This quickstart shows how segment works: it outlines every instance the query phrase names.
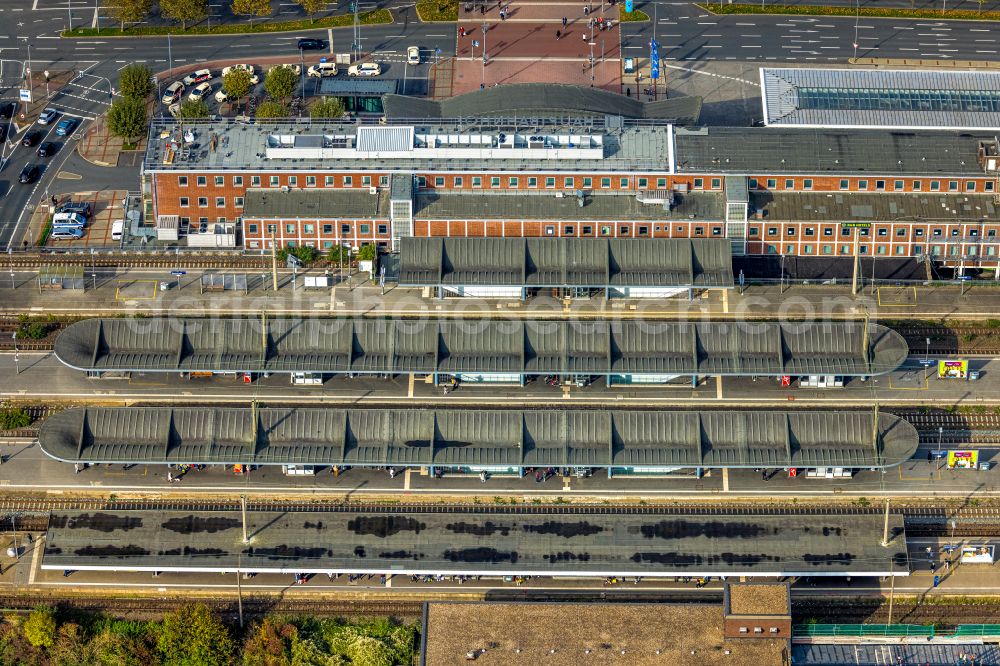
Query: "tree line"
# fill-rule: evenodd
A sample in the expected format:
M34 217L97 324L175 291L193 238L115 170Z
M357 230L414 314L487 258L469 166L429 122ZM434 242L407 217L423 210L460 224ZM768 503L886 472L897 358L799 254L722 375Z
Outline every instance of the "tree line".
M267 617L240 630L228 626L207 606L198 603L183 606L155 621L128 620L102 615L61 613L50 607L38 607L26 616L10 614L0 620L0 666L248 666L393 666L413 663L418 627L386 619L351 621L310 617Z
M209 0L158 0L159 8L161 16L181 24L182 29L186 30L189 24L200 22L210 15ZM126 25L143 22L150 17L154 5L153 0L106 0L103 7L108 14L120 23L121 29L125 30ZM270 0L233 0L229 6L234 15L253 18L269 16L273 13ZM312 19L327 6L329 0L293 0Z

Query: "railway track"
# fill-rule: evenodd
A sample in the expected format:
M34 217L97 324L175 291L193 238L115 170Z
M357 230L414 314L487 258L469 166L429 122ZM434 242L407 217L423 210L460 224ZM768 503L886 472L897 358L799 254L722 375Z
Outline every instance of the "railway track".
M66 253L15 255L2 263L3 268L9 267L15 270L33 270L45 266L59 265L64 266L70 265L103 268L111 267L124 269L135 268L208 269L258 269L271 266L270 256L253 256L208 254L204 255L172 254L167 255L115 253L105 254L78 254Z
M423 601L387 600L340 600L300 598L286 596L282 598L244 594L242 602L244 615L251 617L280 613L320 616L389 616L405 619L419 618L422 612ZM90 612L110 612L121 616L158 615L191 603L192 599L184 594L175 597L139 598L97 594L84 597L66 596L0 594L0 608L15 611L28 611L39 605L57 606L61 608ZM237 599L198 599L196 600L213 608L225 616L237 614Z

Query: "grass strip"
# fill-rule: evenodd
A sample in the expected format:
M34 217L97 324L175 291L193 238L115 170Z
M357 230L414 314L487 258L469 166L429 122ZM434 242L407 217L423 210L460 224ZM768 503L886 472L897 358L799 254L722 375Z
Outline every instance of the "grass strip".
M619 4L619 23L632 22L642 22L649 21L650 19L649 15L640 10L635 10L631 12L627 12L623 4Z
M416 4L416 10L419 20L423 22L454 22L458 20L459 0L419 0Z
M843 6L833 7L834 6L787 5L727 4L719 5L708 3L698 3L697 7L716 15L739 15L758 14L781 15L838 16L853 17L859 15L865 17L952 20L993 21L1000 20L1000 11L949 10L945 11L926 9L888 8L857 8Z
M195 25L182 30L177 26L132 26L123 30L119 27L96 28L86 27L75 28L71 31L62 31L61 36L65 38L98 37L126 37L161 36L169 34L173 36L200 35L220 35L289 32L327 28L348 27L353 25L353 14L349 14L318 19L311 21L307 19L293 21L271 22L261 22L252 24L226 24L209 26ZM363 25L390 24L393 20L391 12L385 8L359 14L359 23Z

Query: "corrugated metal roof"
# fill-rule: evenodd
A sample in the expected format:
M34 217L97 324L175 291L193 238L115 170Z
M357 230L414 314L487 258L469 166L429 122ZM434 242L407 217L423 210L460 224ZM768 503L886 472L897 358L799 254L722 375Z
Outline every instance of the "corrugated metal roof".
M766 114L765 124L790 127L945 129L992 130L1000 125L1000 73L989 71L942 71L797 68L761 68L762 92Z
M783 324L770 322L690 323L643 321L408 320L334 319L280 319L266 322L266 332L258 319L95 319L76 322L60 333L55 345L56 358L70 367L88 371L213 372L428 373L612 374L655 373L762 376L814 374L857 376L881 375L896 369L905 359L909 348L901 335L881 325L870 325L867 349L863 349L864 324L856 322L815 322Z
M473 465L622 467L645 466L721 467L894 467L915 454L918 434L909 423L891 414L880 414L877 446L872 440L872 412L692 412L605 410L575 411L270 408L258 409L255 441L252 409L232 407L69 408L46 419L38 436L41 447L50 457L69 462L142 463L366 465L411 465L466 466Z
M357 151L362 152L368 151L375 152L410 152L414 147L414 128L410 126L359 126L357 130Z
M728 239L591 239L565 238L425 238L407 237L401 239L399 284L406 286L521 286L533 288L548 287L675 287L730 288L734 285L731 264L731 245Z

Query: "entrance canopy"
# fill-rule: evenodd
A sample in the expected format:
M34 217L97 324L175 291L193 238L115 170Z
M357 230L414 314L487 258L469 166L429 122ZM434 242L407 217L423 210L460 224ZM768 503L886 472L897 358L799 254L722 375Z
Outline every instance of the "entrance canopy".
M439 238L405 237L401 239L399 285L412 287L483 286L509 286L531 288L582 288L615 289L648 287L671 288L734 288L730 239L596 239L564 238Z
M894 371L906 358L909 346L897 332L882 326L853 322L779 322L685 323L640 320L598 321L344 319L215 319L161 318L157 319L92 319L75 323L63 330L55 343L55 356L69 367L92 372L311 372L333 374L458 374L583 375L600 376L648 374L746 376L816 375L871 376Z
M873 412L690 412L611 410L577 411L356 409L196 407L93 407L68 409L46 419L38 438L44 452L57 460L76 463L167 464L217 464L379 466L621 467L625 468L658 467L831 467L864 468L897 466L914 455L918 442L917 432L908 422L890 414L880 414L877 428L873 427Z

